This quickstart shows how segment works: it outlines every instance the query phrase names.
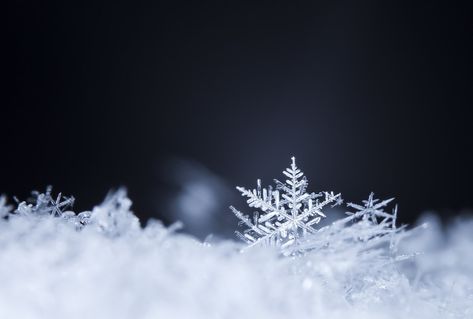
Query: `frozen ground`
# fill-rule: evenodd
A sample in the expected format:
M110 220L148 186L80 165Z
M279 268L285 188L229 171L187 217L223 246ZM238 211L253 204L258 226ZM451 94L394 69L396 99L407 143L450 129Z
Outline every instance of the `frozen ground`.
M434 216L423 218L428 226L395 235L399 243L395 256L385 242L347 244L340 236L346 236L346 229L322 233L314 239L312 249L305 253L284 257L275 249L256 247L240 252L243 245L233 240L204 242L161 225L158 221L151 221L143 228L130 210L131 203L123 191L119 191L91 211L78 216L63 209L60 199L37 210L33 206L21 205L15 212L0 198L0 240L0 318L102 318L308 318L473 318L473 219L460 220L443 229Z

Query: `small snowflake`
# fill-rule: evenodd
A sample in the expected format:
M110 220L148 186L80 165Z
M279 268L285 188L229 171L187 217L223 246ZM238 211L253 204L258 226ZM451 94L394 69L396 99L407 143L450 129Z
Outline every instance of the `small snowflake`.
M261 187L261 181L257 179L257 189L249 190L242 187L236 187L247 199L248 206L262 210L255 213L252 219L231 206L230 208L240 220L240 225L244 225L248 228L242 233L236 232L237 236L250 245L262 243L273 246L287 247L292 245L307 234L313 234L317 232L314 225L319 223L321 219L327 217L321 210L327 205L335 206L342 204L341 194L335 194L331 192L307 193L308 180L296 164L293 156L291 167L282 172L289 178L283 183L275 179L276 189L270 186L266 189Z
M43 215L50 215L56 217L62 216L66 208L73 206L74 202L74 197L70 197L62 196L62 193L59 193L55 199L52 195L52 187L48 186L45 192L41 193L37 191L32 191L32 197L27 201L19 202L17 210L16 208L15 213L19 214L23 214L30 215L28 214Z
M345 214L350 215L350 219L357 219L368 220L375 224L381 223L383 224L389 221L395 221L397 213L397 209L396 208L392 215L384 211L383 208L387 206L394 198L389 199L381 201L378 199L374 199L374 194L375 193L371 192L367 200L363 200L363 205L352 203L348 203L347 206L355 209L357 212L348 212Z
M363 200L363 205L348 203L347 206L355 209L355 212L347 212L348 217L343 220L345 222L352 221L367 225L363 228L364 232L359 232L359 238L364 241L389 235L391 236L390 245L391 252L396 250L397 242L394 235L400 231L402 231L404 227L398 229L396 224L397 220L397 204L394 208L391 213L385 212L385 207L395 199L392 198L381 201L378 199L374 199L374 194L372 191L367 200Z

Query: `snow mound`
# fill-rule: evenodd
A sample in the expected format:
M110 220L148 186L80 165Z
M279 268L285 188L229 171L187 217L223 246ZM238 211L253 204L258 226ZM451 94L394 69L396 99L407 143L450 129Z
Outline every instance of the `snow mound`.
M450 226L444 232L435 216L423 219L429 226L407 231L398 231L388 236L375 236L374 240L355 240L352 235L366 230L366 219L344 228L334 223L307 240L305 253L285 256L276 248L257 246L242 250L245 246L234 241L201 242L190 236L176 232L179 225L166 227L153 219L143 228L130 210L131 202L122 189L108 196L103 203L91 211L78 214L65 210L71 199L53 198L49 190L42 198L43 203L21 203L15 208L7 206L5 198L0 199L0 318L206 318L344 318L473 318L473 220L465 219ZM392 248L393 239L396 243L395 255Z

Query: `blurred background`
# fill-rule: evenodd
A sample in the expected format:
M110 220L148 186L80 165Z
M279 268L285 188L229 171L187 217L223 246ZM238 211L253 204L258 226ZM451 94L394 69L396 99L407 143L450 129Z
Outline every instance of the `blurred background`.
M235 226L237 221L228 209L230 203L250 213L234 186L254 186L257 178L262 178L264 185L279 177L294 155L309 179L311 191L331 190L342 193L346 201L359 202L372 191L381 197L397 197L402 222L412 222L424 211L433 210L448 218L472 207L473 151L472 131L473 83L473 2L409 1L374 1L367 1L253 2L162 2L141 3L137 1L12 1L8 6L3 51L8 55L3 60L4 93L1 100L0 193L25 198L32 189L43 189L50 184L58 191L76 196L76 210L90 209L101 201L110 188L126 186L134 203L134 212L144 220L153 216L168 223L183 218L195 234L218 231L226 223Z

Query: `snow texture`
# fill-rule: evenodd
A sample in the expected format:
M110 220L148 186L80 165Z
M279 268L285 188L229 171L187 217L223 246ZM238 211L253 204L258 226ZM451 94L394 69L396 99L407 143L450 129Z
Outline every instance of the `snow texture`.
M389 201L377 201L372 194L363 204L349 204L349 215L303 237L297 245L304 245L304 253L284 257L279 247L254 246L241 252L248 245L230 240L215 242L202 242L190 236L176 232L179 224L166 227L153 219L143 228L131 210L131 203L123 189L110 194L103 203L89 211L76 214L70 210L71 198L53 197L50 188L45 194L35 193L31 201L8 206L5 196L0 199L0 318L115 318L256 318L260 319L297 318L422 318L473 318L473 219L463 219L443 230L436 217L426 217L417 228L409 230L394 225L398 210L388 210Z

